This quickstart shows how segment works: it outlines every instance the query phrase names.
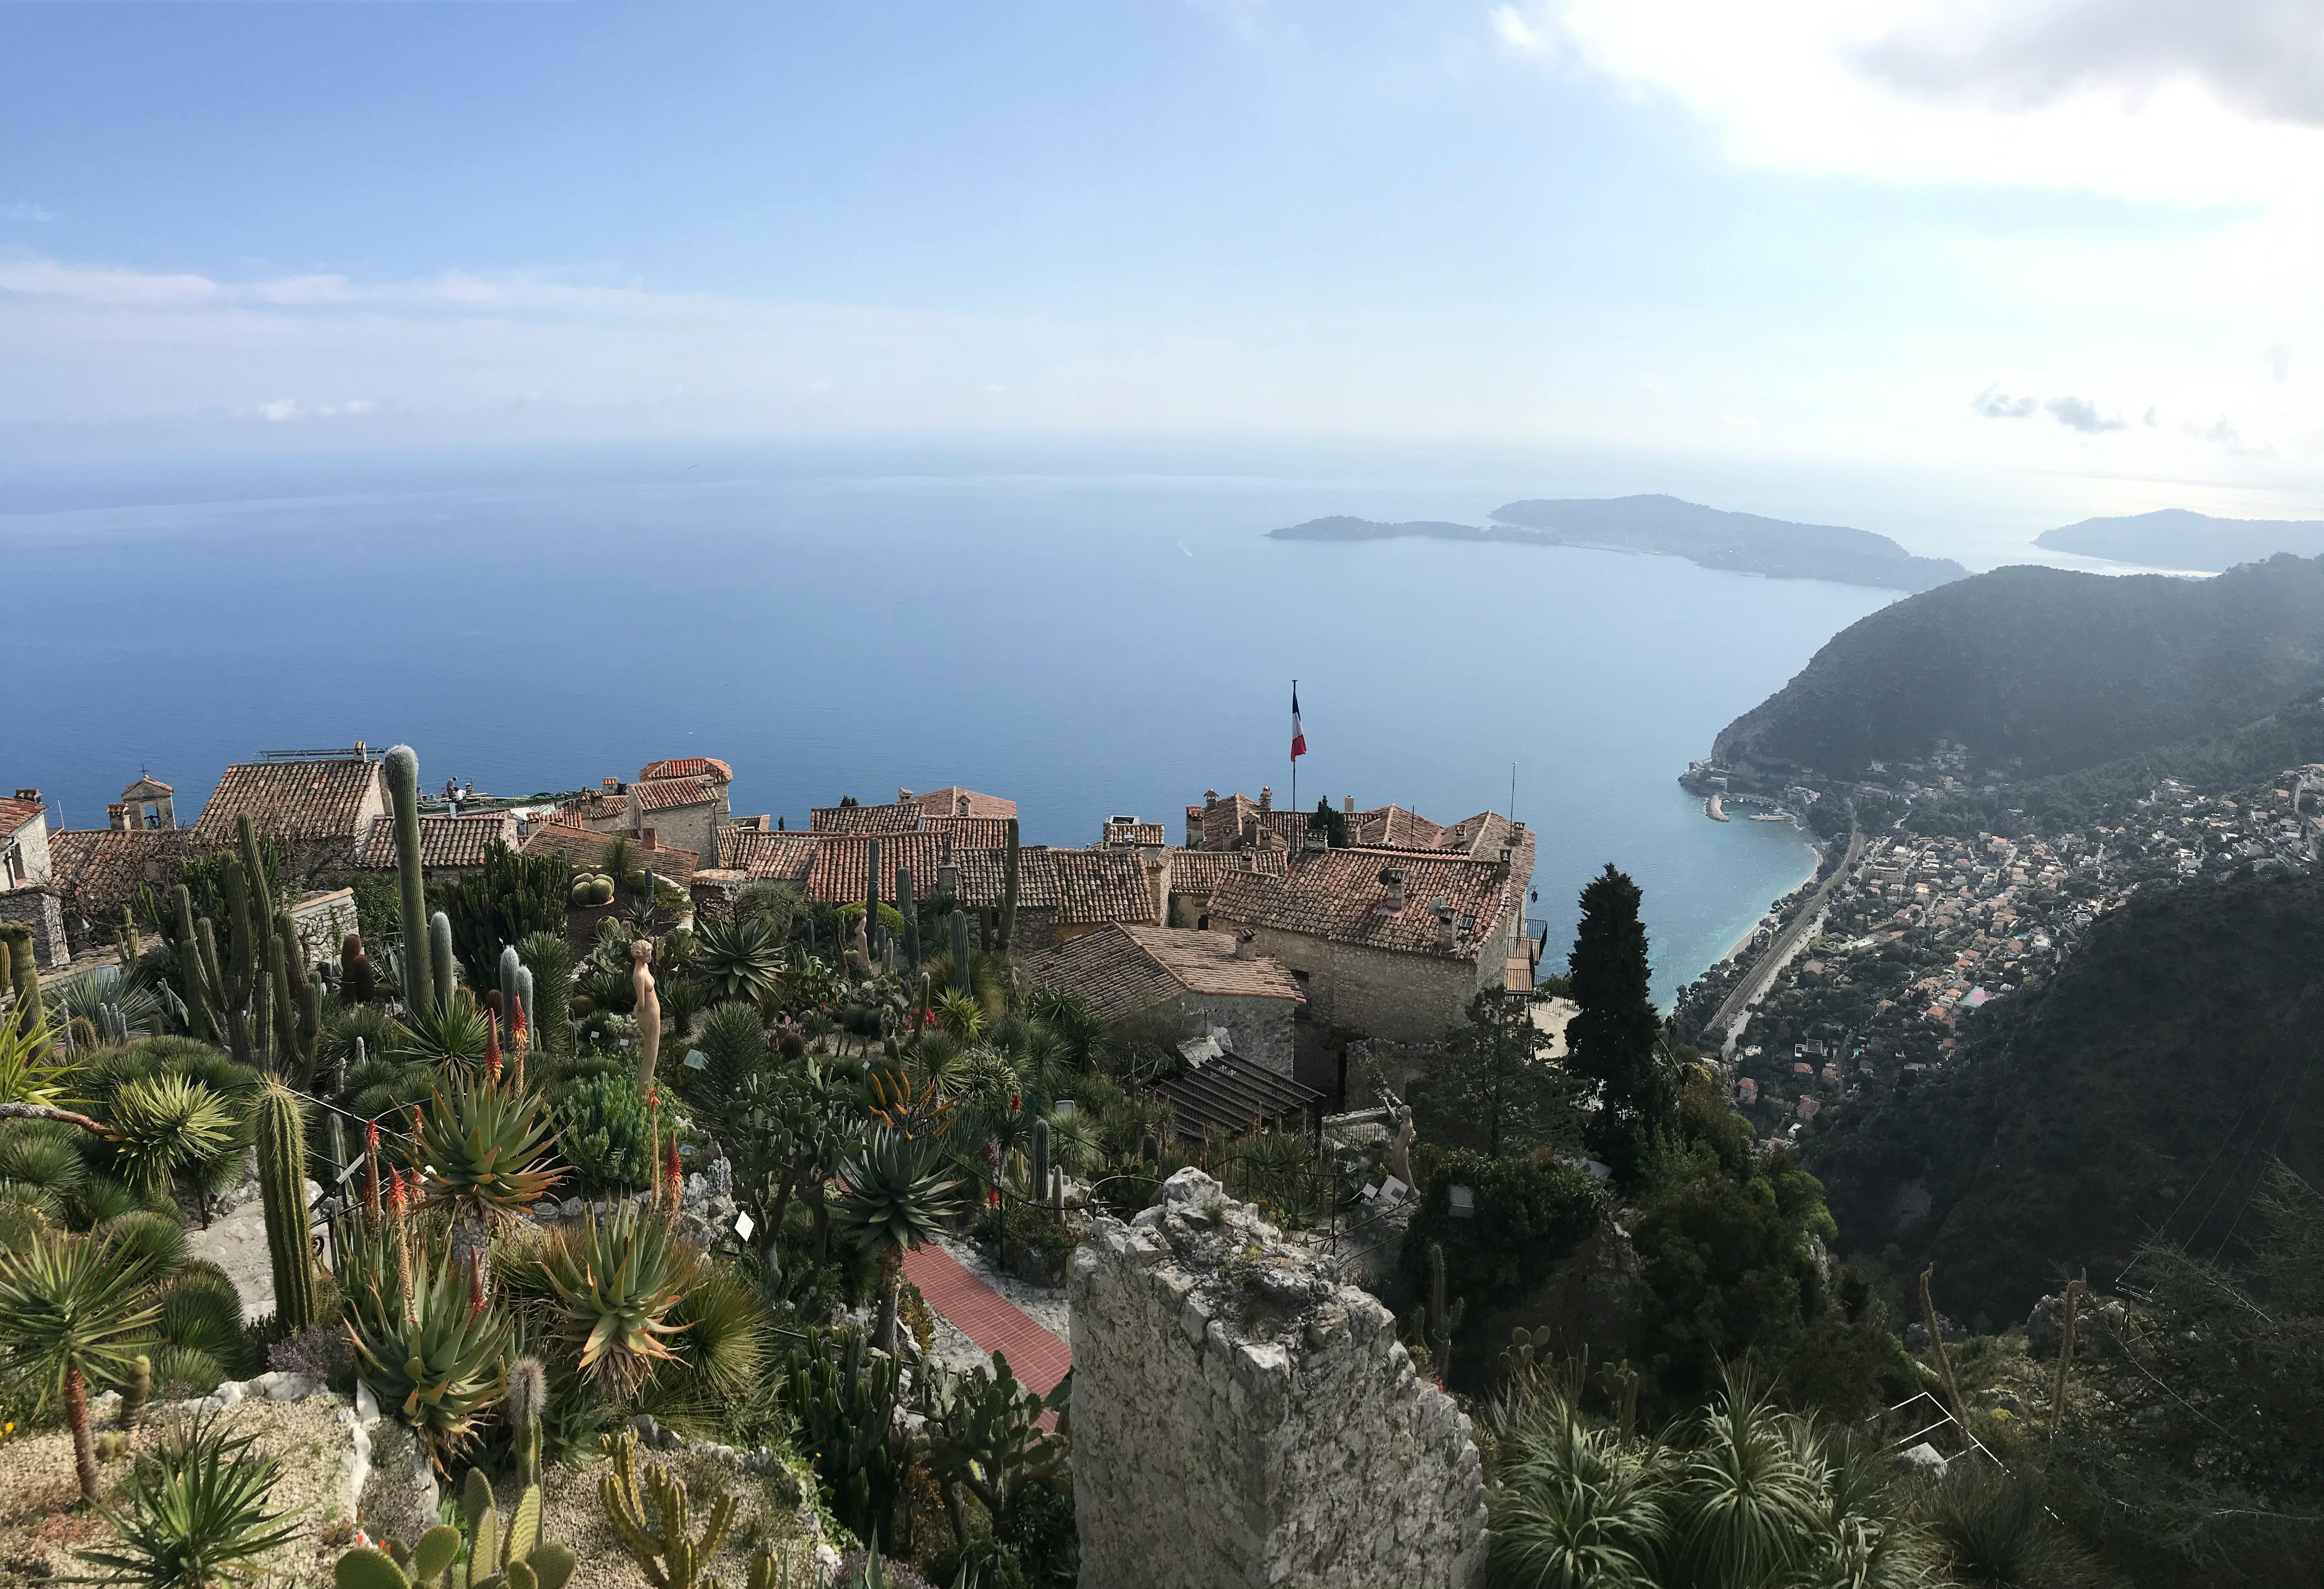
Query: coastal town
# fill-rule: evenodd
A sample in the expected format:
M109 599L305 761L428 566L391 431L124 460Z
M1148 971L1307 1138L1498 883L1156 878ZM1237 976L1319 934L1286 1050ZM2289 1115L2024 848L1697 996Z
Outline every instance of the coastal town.
M2224 787L2165 776L2066 820L2034 804L2012 805L2019 781L2001 769L1977 769L1967 748L1941 740L1923 761L1872 763L1864 778L1841 784L1787 768L1781 774L1699 761L1681 781L1711 799L1760 801L1823 842L1817 878L1781 901L1729 955L1680 993L1674 1016L1678 1028L1724 1058L1737 1108L1764 1132L1797 1135L1840 1105L1891 1093L1948 1062L1959 1047L1960 1026L1973 1012L2053 975L2098 916L2125 903L2135 892L2265 869L2313 870L2324 840L2324 765L2289 766L2261 783Z

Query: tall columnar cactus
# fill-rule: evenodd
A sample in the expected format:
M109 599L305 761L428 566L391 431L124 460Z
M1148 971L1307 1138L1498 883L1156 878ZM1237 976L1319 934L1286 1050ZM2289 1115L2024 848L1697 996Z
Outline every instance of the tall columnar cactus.
M880 843L875 836L867 843L866 907L864 918L867 951L876 956L879 952L881 936L878 909L880 899L878 888L880 860Z
M605 1514L648 1582L658 1589L692 1589L717 1582L705 1575L728 1533L736 1506L732 1494L718 1493L700 1536L693 1535L686 1485L659 1467L648 1465L641 1487L636 1463L637 1434L626 1429L611 1443L612 1471L600 1476L599 1494Z
M141 1353L132 1360L129 1372L122 1385L122 1400L119 1411L119 1427L125 1431L134 1432L141 1427L152 1388L152 1372L150 1356Z
M447 914L438 910L429 920L427 937L428 959L430 963L430 983L434 999L439 1002L449 1002L456 985L456 961L452 927Z
M273 918L281 880L267 867L253 819L246 812L236 815L238 850L251 891L254 903L254 919L263 931Z
M415 1016L433 1010L436 997L427 939L428 932L419 812L417 754L408 746L397 745L387 753L384 766L393 813L402 934L402 990L407 1011Z
M950 923L954 963L953 981L955 991L967 992L972 990L969 928L966 914L956 907L951 913Z
M1433 1242L1428 1245L1429 1299L1418 1311L1416 1328L1430 1354L1431 1365L1440 1383L1447 1371L1454 1335L1465 1315L1465 1299L1446 1300L1445 1260L1441 1243Z
M175 941L179 975L192 1036L214 1043L219 1039L222 993L204 960L201 938L198 936L189 888L181 882L173 892L177 930ZM205 929L209 926L206 919L201 925Z
M548 1398L545 1369L538 1358L529 1355L518 1358L509 1371L506 1404L519 1466L520 1482L529 1486L539 1483L542 1455L542 1418Z
M250 1063L253 1036L249 1029L249 1016L260 965L252 927L252 899L247 870L238 857L228 856L220 868L220 881L226 895L228 912L228 948L222 987L224 1020L228 1048L237 1062Z
M289 970L289 958L281 936L270 933L266 940L266 975L270 991L269 1012L272 1031L272 1068L283 1075L295 1072L299 1065L298 1013Z
M0 923L0 943L5 943L6 973L16 1000L13 1017L20 1032L39 1030L43 1017L33 935L30 928L19 922Z
M143 951L142 938L136 925L134 910L124 905L123 911L123 924L119 947L122 974L124 979L134 973L142 960Z
M1019 889L1020 866L1019 826L1017 818L1007 818L1003 887L998 947L1004 955L1012 951Z
M296 1066L278 1058L278 1065L286 1069L294 1069L302 1080L311 1077L318 1052L321 1023L321 988L307 965L304 944L288 911L276 913L273 930L281 946L284 960L282 975L278 980L278 993L289 1006Z
M916 973L921 963L921 951L913 873L908 868L899 866L896 870L896 903L903 920L904 947L908 962Z
M205 916L196 922L196 948L209 996L216 1039L222 1039L226 1035L226 981L211 921Z
M498 962L498 977L502 1015L505 1025L513 1031L517 1011L521 1002L519 975L521 969L521 957L513 945L503 945Z
M274 1288L277 1320L286 1334L304 1330L318 1321L311 1236L305 1192L307 1154L304 1122L297 1095L277 1080L264 1087L257 1112L256 1159Z
M1050 1127L1047 1119L1036 1120L1032 1134L1031 1162L1031 1178L1036 1202L1046 1206L1050 1200Z

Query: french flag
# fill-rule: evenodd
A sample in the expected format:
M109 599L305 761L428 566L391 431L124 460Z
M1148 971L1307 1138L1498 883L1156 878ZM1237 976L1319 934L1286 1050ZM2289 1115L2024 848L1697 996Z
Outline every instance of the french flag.
M1306 744L1301 726L1300 711L1295 681L1292 702L1292 735L1290 750L1290 759L1295 760L1306 753Z

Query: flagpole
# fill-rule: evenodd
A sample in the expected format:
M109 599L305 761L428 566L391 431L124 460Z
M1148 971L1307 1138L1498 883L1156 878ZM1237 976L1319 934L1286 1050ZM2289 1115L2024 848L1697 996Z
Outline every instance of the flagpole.
M1299 808L1296 784L1296 766L1297 755L1295 753L1290 756L1291 776L1291 808L1296 813ZM1296 680L1295 677L1294 683L1294 697L1296 703ZM1296 836L1305 829L1295 829Z

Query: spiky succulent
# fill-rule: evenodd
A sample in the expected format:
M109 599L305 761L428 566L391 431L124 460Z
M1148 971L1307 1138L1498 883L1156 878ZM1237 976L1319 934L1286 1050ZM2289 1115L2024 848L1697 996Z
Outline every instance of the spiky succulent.
M456 1263L450 1243L403 1209L390 1207L377 1228L360 1219L342 1225L348 1250L339 1274L346 1299L346 1329L356 1353L358 1376L417 1434L439 1467L470 1443L482 1418L502 1397L503 1365L510 1354L511 1326L499 1309L484 1301L474 1266Z
M429 1200L450 1205L487 1222L520 1214L535 1203L567 1173L547 1161L546 1148L554 1122L537 1096L509 1077L486 1074L455 1077L432 1091L427 1106L420 1113L411 1154Z
M634 1390L660 1362L674 1360L669 1340L687 1328L668 1316L693 1284L700 1261L699 1250L677 1236L665 1218L624 1204L607 1219L593 1218L552 1238L539 1260L541 1277L556 1298L559 1332L585 1374L623 1395Z

